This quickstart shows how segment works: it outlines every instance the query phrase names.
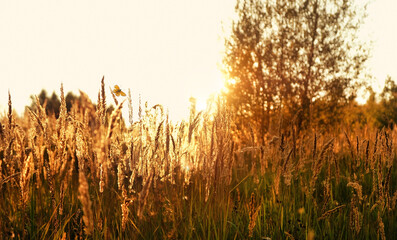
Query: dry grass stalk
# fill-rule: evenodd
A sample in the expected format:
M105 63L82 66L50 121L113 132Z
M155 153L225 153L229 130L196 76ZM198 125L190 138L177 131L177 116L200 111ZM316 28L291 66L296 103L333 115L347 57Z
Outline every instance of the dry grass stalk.
M102 120L100 119L102 119L101 115L102 109L101 94L100 90L98 93L98 97L96 111L96 115L97 119L96 117L97 122L99 125L102 124Z
M29 196L29 191L28 187L32 172L34 171L34 167L31 154L29 154L29 155L25 161L24 162L22 172L20 176L21 199L21 200L23 208L24 209L28 200Z
M128 101L129 117L129 122L132 127L133 124L133 110L132 101L131 92L129 88L128 90Z
M35 96L37 111L37 115L32 112L33 115L36 119L42 131L42 133L45 139L49 138L48 137L49 132L48 129L48 120L46 115L45 106L42 106L38 97L36 96ZM44 105L46 104L45 102Z
M397 190L396 190L393 195L391 202L391 206L393 210L394 210L397 204Z
M114 131L115 127L117 121L120 120L121 116L121 111L123 104L125 100L119 104L117 108L113 111L110 118L111 120L109 125L107 134L106 139L109 140L111 138Z
M64 202L65 192L65 188L67 188L67 182L65 181L61 184L60 188L59 197L60 201L59 206L58 213L61 217L63 214Z
M81 128L78 128L76 131L76 135L75 139L76 143L76 155L78 162L79 171L84 171L85 167L85 156L87 152L87 148L84 139L84 134Z
M291 240L295 240L295 239L292 234L288 233L290 232L285 231L284 233L287 237L287 238Z
M357 236L359 232L360 232L362 223L362 215L359 210L357 204L358 206L358 199L355 198L357 197L353 197L351 201L350 220L350 227Z
M346 138L349 148L352 159L354 159L354 156L353 147L348 135L345 130L344 133L344 134Z
M192 142L191 141L192 135L194 130L197 126L199 122L201 114L203 113L201 112L199 112L193 119L191 116L189 124L188 139L188 143Z
M61 89L60 87L61 95L61 101L60 112L59 117L57 121L57 132L59 145L58 145L60 152L59 150L59 155L57 159L61 159L63 163L67 162L64 157L65 157L66 139L66 128L67 128L66 124L67 112L66 103L65 99L64 94L63 84L61 84Z
M157 150L160 144L160 141L159 141L161 133L163 128L162 128L164 121L164 119L159 125L157 128L156 134L155 137L155 146L153 152L153 156L151 157L154 157L154 154Z
M134 143L133 139L130 140L129 153L129 167L130 171L134 171L136 168L136 160L134 156Z
M314 161L312 167L313 174L310 183L311 189L314 190L314 185L320 173L322 168L325 161L325 154L328 150L332 150L334 139L335 138L332 138L324 145L319 155L318 154L318 158L313 160Z
M280 181L282 173L282 169L280 168L278 168L276 174L276 175L273 182L275 196L278 196L279 192L280 185Z
M165 143L165 164L164 175L167 176L168 176L169 172L169 162L170 144L170 129L169 116L167 111L166 119L166 123L165 136L166 134Z
M362 201L363 200L362 193L362 186L357 182L350 182L346 185L352 187L356 192L356 194L358 198L359 201Z
M106 119L106 101L105 90L104 75L101 81L101 88L98 94L98 99L96 115L97 115L97 120L99 124L104 125L105 125Z
M324 182L324 195L323 206L321 212L325 212L326 209L328 205L329 201L331 197L330 181L330 177L329 174L325 181Z
M377 231L378 235L378 239L385 240L386 240L386 237L384 228L384 224L381 217L379 213L378 212L377 220L378 226Z
M141 191L139 195L139 205L137 213L137 215L139 218L143 218L143 214L144 208L146 204L147 198L149 194L149 190L152 184L154 175L153 172L147 177L147 178Z
M44 149L43 159L44 163L44 167L46 172L47 181L49 186L49 191L51 199L51 210L54 210L57 204L56 205L55 192L54 183L55 179L54 178L55 172L51 166L54 161L53 156L53 155L48 153L50 152L46 149ZM57 229L58 225L58 220L57 211L56 211L53 222L54 224L54 229Z
M384 180L384 193L388 199L389 201L390 196L389 191L390 193L390 182L392 169L393 165L392 165L387 168L387 173Z
M125 231L126 225L128 218L128 211L129 213L128 207L128 203L124 202L121 204L122 214L122 231Z
M377 152L378 140L379 131L376 132L374 147L373 155L374 157Z
M28 107L29 111L29 112L31 120L36 120L37 122L37 124L44 133L44 126L39 117L29 108Z
M319 155L319 158L322 159L323 159L324 155L325 154L327 150L331 149L333 146L334 138L330 139L323 147L322 150Z
M365 158L365 167L367 170L368 172L369 162L369 142L367 139L366 143Z
M104 126L106 119L106 99L105 90L104 75L101 81L101 115L102 123Z
M116 106L118 105L118 101L112 89L109 87L111 94Z
M288 186L290 186L293 175L293 172L292 172L294 168L292 162L291 160L290 162L291 154L293 153L293 149L292 148L289 152L289 153L282 168L282 175L284 179L284 183Z
M316 158L317 146L317 136L315 132L314 136L313 145L312 156L314 162Z
M8 103L8 128L11 133L12 128L12 124L13 122L12 117L13 119L12 112L12 103L10 91L8 91L9 98Z
M296 146L297 148L296 143L296 120L298 116L298 115L301 111L300 109L295 115L292 121L291 128L292 133L293 149L293 157L295 161L296 158Z
M346 185L352 187L355 191L351 200L351 205L350 203L351 208L350 213L350 227L353 231L356 236L358 235L361 229L362 223L362 215L358 208L363 198L362 197L362 186L357 182L350 182Z
M139 101L138 116L140 123L142 119L142 110L141 99L141 95L139 95Z
M346 206L347 205L342 205L338 206L332 209L327 211L321 215L318 219L319 220L326 219L334 213L335 213Z
M2 171L3 173L2 163L3 165L3 160L4 159L0 158L0 191L2 187L3 174ZM4 141L5 143L4 139L3 130L3 126L1 125L1 121L0 123L0 146L1 148Z
M335 155L332 156L335 169L335 173L336 181L339 182L340 176L340 168L339 164Z
M237 213L238 211L238 207L239 209L241 199L240 192L239 188L236 188L236 195L237 195L235 199L234 198L233 213Z
M386 149L386 153L388 158L391 156L392 152L392 139L390 139L389 135L385 130L384 133L384 137L385 139L384 144Z
M89 192L89 188L87 180L82 170L79 173L79 182L78 193L79 193L78 197L82 205L83 213L84 213L83 218L83 220L85 224L85 231L87 235L91 235L92 234L94 229L93 220L92 204L90 199Z
M128 221L129 207L129 206L131 203L127 198L127 192L125 188L122 191L123 203L121 204L122 216L122 231L125 231L127 222Z
M99 171L100 169L100 174L99 189L100 193L103 193L105 184L105 180L103 168L104 168L102 163L101 165L100 163Z
M378 159L377 162L378 163L376 169L375 168L374 180L375 180L373 185L375 189L374 193L376 193L378 198L379 203L383 203L385 199L385 192L384 185L382 180L383 180L382 168L381 159Z
M233 168L235 163L234 152L235 145L233 141L231 140L232 143L231 144L229 155L228 154L227 159L229 159L229 162L226 170L226 184L229 185L231 184L232 180Z
M249 223L248 227L249 231L249 237L253 237L253 231L256 225L256 222L257 216L261 207L261 205L260 204L257 208L256 204L255 195L253 192L251 195L250 202L248 206L249 214Z
M46 102L43 103L43 105L41 105L40 100L37 96L35 96L37 111L38 116L41 120L46 119L46 112L45 110ZM44 123L43 124L44 126Z
M58 131L60 131L62 127L65 128L66 119L67 115L67 110L66 103L64 95L63 83L62 82L60 90L61 92L60 98L61 98L60 112L58 120Z
M4 132L3 126L0 121L0 140L2 140L3 141L5 136L3 135L5 135Z
M117 177L118 189L121 190L125 189L124 182L126 177L123 164L121 161L118 163L117 172Z

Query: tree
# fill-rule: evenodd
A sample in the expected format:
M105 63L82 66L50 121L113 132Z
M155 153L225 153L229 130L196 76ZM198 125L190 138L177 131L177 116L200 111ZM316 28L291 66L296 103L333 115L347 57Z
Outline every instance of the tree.
M356 34L364 14L359 14L358 8L349 0L301 0L293 1L285 0L271 1L247 0L236 3L237 20L233 22L231 35L225 42L224 71L229 80L226 84L227 90L226 97L230 106L235 111L237 127L241 130L249 126L255 129L259 139L263 142L264 135L269 129L271 119L276 113L280 113L291 118L299 112L297 123L300 128L309 126L315 116L324 118L324 113L334 117L339 109L355 98L355 90L364 63L368 56L368 52L357 40Z
M381 94L380 95L380 101L378 109L377 107L376 115L377 125L380 127L389 127L394 128L394 126L397 122L397 86L390 76L388 76L385 82L385 85L383 90Z
M39 101L42 106L45 106L46 114L49 116L54 115L56 119L59 115L59 111L61 103L59 98L55 92L52 93L51 97L48 97L47 94L46 90L43 89L37 97L38 97ZM69 112L71 108L73 102L80 98L78 97L71 92L69 92L66 96L65 98L67 110ZM30 107L32 110L36 110L37 106L36 105L36 101L34 96L31 96L32 103L31 103Z

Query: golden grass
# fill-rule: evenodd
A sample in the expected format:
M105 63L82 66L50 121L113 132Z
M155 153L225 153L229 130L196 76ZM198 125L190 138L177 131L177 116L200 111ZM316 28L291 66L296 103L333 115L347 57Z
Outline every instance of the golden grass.
M396 208L397 194L395 162L397 130L335 131L324 133L297 130L293 120L289 129L277 129L264 143L253 138L246 144L239 143L232 113L228 112L222 99L218 99L209 111L197 112L192 103L190 119L173 124L161 105L150 107L139 100L138 120L133 122L131 94L128 90L129 122L125 124L121 111L125 101L113 96L116 107L111 113L106 105L105 83L103 77L96 106L83 91L68 112L62 84L60 91L61 104L58 119L46 114L45 107L35 98L37 108L28 110L24 116L18 117L13 113L10 93L8 113L0 121L0 238L73 239L77 238L110 239L208 239L273 239L356 238L391 238L397 234Z

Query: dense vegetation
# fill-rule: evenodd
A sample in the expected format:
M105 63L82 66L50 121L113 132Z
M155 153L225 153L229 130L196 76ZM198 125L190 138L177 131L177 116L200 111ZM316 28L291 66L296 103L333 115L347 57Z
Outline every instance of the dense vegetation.
M396 149L397 131L389 128L379 129L368 123L355 127L342 127L330 130L298 130L294 119L279 118L279 123L266 136L264 145L259 145L252 134L251 143L241 143L235 135L233 118L219 98L207 112L196 112L193 103L190 120L172 124L160 105L139 107L139 121L125 124L121 117L121 108L128 106L132 114L131 98L121 99L114 97L117 107L107 114L104 81L96 106L82 91L68 112L62 87L58 119L47 113L36 97L36 109L27 111L23 117L17 117L12 111L12 102L10 97L8 114L1 118L0 139L0 238L51 239L99 238L152 239L356 239L392 239L397 233L397 194ZM368 106L352 106L361 110Z

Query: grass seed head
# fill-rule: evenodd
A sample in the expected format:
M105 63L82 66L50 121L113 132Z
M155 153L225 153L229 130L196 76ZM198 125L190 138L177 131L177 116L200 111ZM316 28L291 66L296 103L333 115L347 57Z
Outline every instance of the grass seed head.
M92 204L89 193L89 188L87 180L82 170L79 173L79 182L78 193L79 193L78 197L82 205L84 215L83 216L83 220L86 226L85 231L87 235L91 235L93 233L94 227L93 218L94 220L92 209Z

